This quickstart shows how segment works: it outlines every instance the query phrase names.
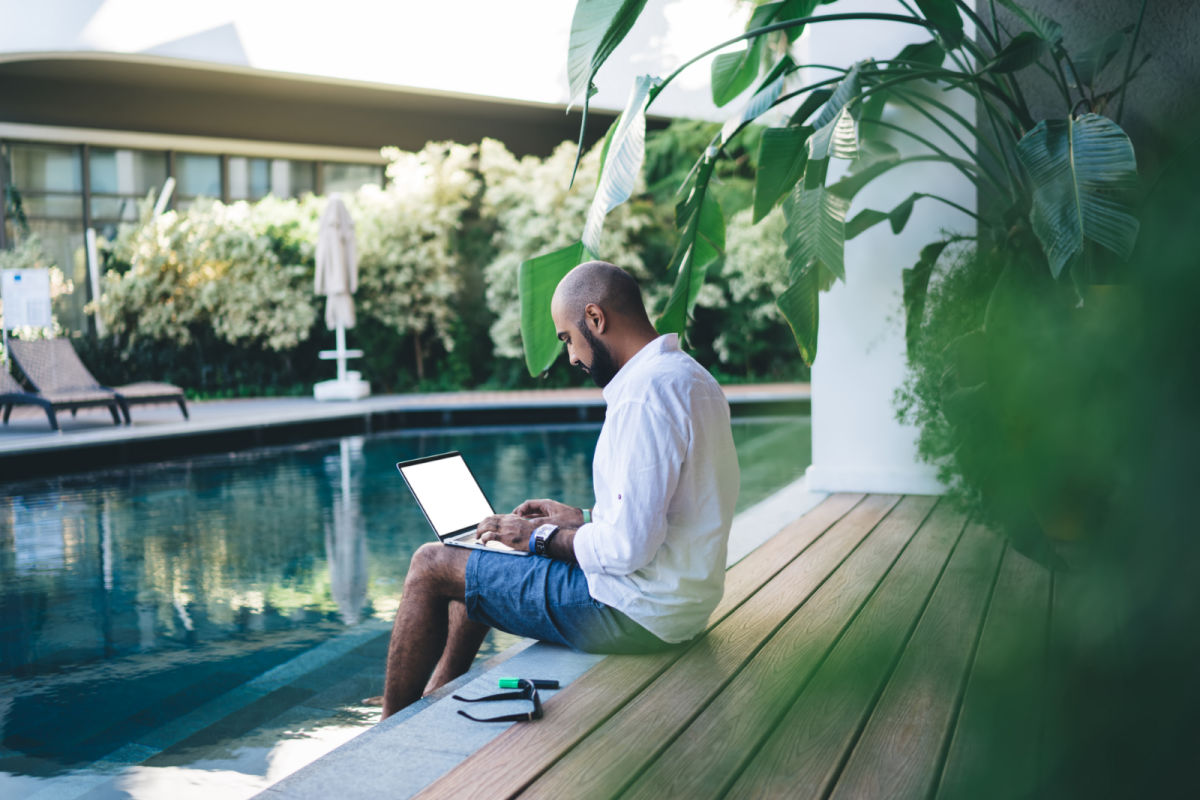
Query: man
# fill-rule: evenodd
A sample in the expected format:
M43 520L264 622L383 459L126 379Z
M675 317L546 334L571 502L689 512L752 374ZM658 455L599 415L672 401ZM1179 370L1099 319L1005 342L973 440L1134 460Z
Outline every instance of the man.
M607 408L593 463L595 506L590 513L549 499L525 501L512 514L488 517L478 526L477 538L539 553L527 558L427 543L413 557L390 641L383 702L385 718L468 670L490 626L591 652L643 652L683 642L699 634L722 596L727 540L740 481L726 401L717 383L697 362L679 349L677 335L659 336L647 316L637 284L629 274L609 263L594 261L576 267L558 284L550 313L571 363L584 369L603 390Z

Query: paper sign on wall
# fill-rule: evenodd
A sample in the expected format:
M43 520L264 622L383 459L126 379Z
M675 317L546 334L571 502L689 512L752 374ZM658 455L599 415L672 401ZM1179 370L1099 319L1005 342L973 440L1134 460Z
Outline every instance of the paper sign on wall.
M9 330L25 326L38 327L48 327L52 326L50 280L49 270L40 269L0 270L0 297L3 301L3 327Z

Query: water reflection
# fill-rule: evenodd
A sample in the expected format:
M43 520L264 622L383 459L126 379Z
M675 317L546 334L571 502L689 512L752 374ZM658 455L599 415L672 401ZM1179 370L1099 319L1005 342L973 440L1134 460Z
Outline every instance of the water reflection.
M352 490L351 460L361 464L363 440L360 436L341 439L336 463L339 490L325 521L325 551L329 569L333 597L343 622L348 625L358 624L367 596L367 542L358 498ZM330 472L331 457L327 457L325 461L326 471Z
M94 761L328 639L340 630L389 615L397 605L410 555L432 535L393 465L398 461L452 449L463 450L496 508L509 509L532 493L558 495L586 504L597 426L583 426L548 433L437 431L416 435L355 437L270 451L250 452L9 486L0 503L0 684L3 738L0 742L0 772L48 775Z

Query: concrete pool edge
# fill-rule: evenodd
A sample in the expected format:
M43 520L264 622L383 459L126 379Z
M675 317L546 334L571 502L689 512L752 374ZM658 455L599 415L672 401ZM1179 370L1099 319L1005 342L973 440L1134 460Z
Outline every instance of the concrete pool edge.
M511 726L467 722L455 712L462 706L447 695L461 690L470 697L496 691L496 678L507 674L558 679L564 687L604 658L525 639L438 692L368 730L255 795L263 800L324 800L332 793L344 798L387 796L393 798L411 797ZM737 515L731 529L727 567L742 559L828 495L809 491L803 476ZM497 703L495 714L523 710L505 703Z
M352 402L321 403L305 398L262 398L192 403L190 420L181 420L177 406L140 408L132 427L114 426L97 417L75 422L64 415L63 431L50 433L43 417L15 417L0 429L0 483L200 455L408 428L585 422L601 422L605 407L599 389L551 389L539 390L383 395ZM724 385L733 416L808 414L811 394L808 383Z

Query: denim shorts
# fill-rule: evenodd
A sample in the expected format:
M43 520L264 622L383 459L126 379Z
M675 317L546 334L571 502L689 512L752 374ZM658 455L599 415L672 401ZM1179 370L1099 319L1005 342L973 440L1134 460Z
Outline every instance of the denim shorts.
M541 556L518 557L476 549L471 551L466 569L465 605L470 619L510 633L559 644L589 653L647 653L671 647L621 612L591 598L585 574L577 565Z

